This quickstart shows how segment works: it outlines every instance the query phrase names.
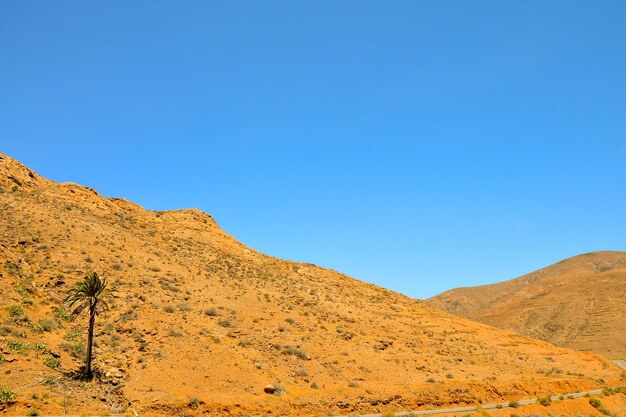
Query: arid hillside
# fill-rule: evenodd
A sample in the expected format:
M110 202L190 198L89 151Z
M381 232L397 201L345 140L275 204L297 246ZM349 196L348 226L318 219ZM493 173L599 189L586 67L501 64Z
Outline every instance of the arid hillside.
M48 415L125 412L131 415L201 415L327 415L470 404L562 393L624 383L623 370L599 355L565 349L454 316L415 300L314 265L288 262L258 253L225 234L209 215L193 209L162 212L148 211L126 200L102 197L92 189L69 183L61 184L46 180L11 158L0 154L0 385L16 394L7 414L24 415L33 407ZM87 318L84 314L71 321L63 301L69 289L92 269L107 278L115 297L110 313L99 316L96 322L94 361L98 372L94 381L86 384L72 376L84 360ZM274 384L276 393L264 393L266 384Z
M611 358L626 358L626 252L605 251L585 254L573 257L515 279L495 284L468 288L451 289L426 301L429 305L500 328L513 330L520 334L548 341L557 345L579 350L596 352Z

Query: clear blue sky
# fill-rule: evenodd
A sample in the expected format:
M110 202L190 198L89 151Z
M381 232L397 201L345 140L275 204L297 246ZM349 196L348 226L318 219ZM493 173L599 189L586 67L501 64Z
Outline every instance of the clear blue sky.
M33 1L0 1L0 151L18 159L48 178L91 186L106 196L120 196L155 210L196 207L211 214L226 231L253 248L278 257L319 264L421 299L452 287L481 284L512 278L572 255L601 249L626 250L626 3L622 1L263 1Z

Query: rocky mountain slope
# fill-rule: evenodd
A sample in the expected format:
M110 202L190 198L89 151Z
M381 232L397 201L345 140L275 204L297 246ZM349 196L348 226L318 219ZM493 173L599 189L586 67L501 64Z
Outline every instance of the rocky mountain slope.
M460 318L401 295L313 265L282 261L246 247L222 231L210 216L195 209L151 212L125 200L100 196L92 189L73 184L49 181L7 156L0 154L0 385L15 393L15 403L7 406L10 414L25 414L30 407L48 414L134 412L144 415L247 415L276 414L317 415L331 413L367 412L474 403L575 391L624 381L621 369L598 355L569 350ZM71 320L62 302L69 288L92 269L107 278L115 298L110 312L97 318L95 336L96 381L87 384L72 377L84 360L86 316ZM274 384L274 394L263 392L267 384Z
M579 255L515 279L495 284L468 288L460 288L447 291L426 301L429 305L500 328L513 330L520 334L548 341L557 345L579 350L596 352L611 358L626 358L626 252L605 251Z

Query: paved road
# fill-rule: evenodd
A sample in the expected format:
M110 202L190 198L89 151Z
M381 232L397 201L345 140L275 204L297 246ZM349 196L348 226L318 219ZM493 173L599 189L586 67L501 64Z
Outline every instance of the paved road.
M626 360L613 360L614 364L615 363L626 371Z
M396 412L395 416L399 417L406 416L413 416L428 415L452 413L457 413L477 411L477 406L469 406L465 407L430 410L425 410L408 412ZM602 389L568 394L562 394L566 397L575 398L583 397L588 394L591 395L597 395L601 393ZM500 408L509 408L509 402L499 403L484 405L480 408L484 410ZM537 402L537 398L533 398L531 399L519 400L517 404L524 405L533 404ZM366 415L360 415L360 417L381 417L383 414L368 414ZM551 397L551 400L555 401L560 399L561 395L556 395ZM346 416L339 416L342 417L348 417Z

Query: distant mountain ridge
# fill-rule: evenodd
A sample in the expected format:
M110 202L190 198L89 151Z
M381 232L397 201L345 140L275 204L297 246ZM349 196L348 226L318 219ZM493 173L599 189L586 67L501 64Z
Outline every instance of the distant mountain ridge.
M430 305L495 327L513 330L520 334L548 341L557 345L579 350L597 352L611 358L626 358L626 252L612 251L602 251L583 254L572 257L518 278L494 284L448 290L425 301Z

